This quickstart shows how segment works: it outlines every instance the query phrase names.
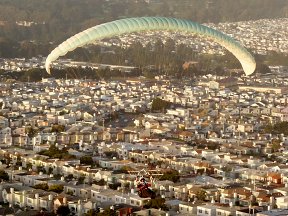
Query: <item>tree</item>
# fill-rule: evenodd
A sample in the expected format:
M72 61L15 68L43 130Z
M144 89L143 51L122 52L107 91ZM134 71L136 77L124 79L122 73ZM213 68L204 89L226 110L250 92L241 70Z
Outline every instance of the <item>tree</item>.
M37 166L36 169L37 167L37 171L38 173L43 172L41 173L46 174L46 169L42 166Z
M255 72L258 73L266 74L267 73L271 73L271 69L265 64L261 63L257 63Z
M68 206L66 206L62 205L58 207L57 212L56 210L57 215L62 216L66 216L70 215L70 210Z
M100 181L94 181L93 183L97 185L102 186L106 185L106 181L103 179L98 180Z
M120 187L121 187L121 183L115 182L117 183L109 184L109 188L113 190L117 190L119 186Z
M180 178L179 173L177 170L170 170L166 172L160 177L160 180L166 180L173 181L174 183L178 182Z
M9 180L9 176L8 173L3 170L0 170L0 179L4 181L8 181Z
M115 170L114 169L113 174L122 174L120 173L128 174L130 170L131 172L133 169L129 166L125 166L121 167L119 170Z
M41 189L47 191L49 187L47 183L40 183L42 184L37 184L33 187L36 189Z
M71 196L75 196L74 195L73 191L70 190L65 193Z
M165 204L165 199L163 198L158 197L158 198L153 199L149 200L149 202L143 206L145 207L143 208L148 208L146 209L152 208L166 210L168 209L166 205Z
M100 212L94 209L90 209L85 215L86 216L97 216L97 212L98 213Z
M80 184L83 184L85 179L85 176L81 176L78 178L78 182L76 183Z
M117 157L118 157L118 153L114 151L108 151L103 153L107 156L106 157L110 158Z
M281 144L281 141L277 139L273 139L272 142L272 146L273 152L275 152L279 151L279 150L281 147L280 142Z
M159 98L155 98L154 100L153 98L152 105L152 111L163 111L163 109L166 109L170 107L171 105L171 103L166 101Z
M118 215L116 211L112 209L108 208L103 211L103 212L95 214L98 216L117 216Z
M37 136L36 135L39 131L39 129L34 127L28 126L30 127L26 127L25 130L26 134L27 133L30 138L35 137L33 136Z
M22 166L22 163L21 158L18 154L17 159L16 165L18 166Z
M49 174L49 175L53 173L53 169L54 168L50 167L49 166L47 174Z
M52 134L53 132L60 133L64 131L65 131L65 126L63 125L53 125L51 130Z
M48 190L48 191L52 191L56 193L62 193L64 188L64 186L62 185L51 185Z
M94 162L92 157L90 156L82 156L80 159L80 163L82 164L89 165L93 165Z
M269 124L265 126L264 131L267 133L277 134L281 134L288 135L288 122L284 121L283 122L279 122L273 125Z
M198 200L205 201L206 199L206 192L203 190L201 190L196 193L196 197Z
M74 177L73 174L70 174L65 177L65 181L69 182L69 181L73 180Z
M61 149L61 150L57 147L54 145L50 145L49 149L47 150L46 150L39 152L40 155L44 155L49 157L51 158L68 159L74 158L75 156L69 154L66 148Z
M29 171L29 169L32 169L32 163L28 162L26 163L26 167Z

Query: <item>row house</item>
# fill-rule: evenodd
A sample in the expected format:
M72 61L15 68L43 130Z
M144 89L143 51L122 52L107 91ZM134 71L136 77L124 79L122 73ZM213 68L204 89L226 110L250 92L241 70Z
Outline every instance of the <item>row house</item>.
M67 194L74 195L72 196L80 197L82 199L90 199L91 195L91 191L92 187L88 185L74 185L68 184L70 185L65 185L64 188L64 192Z
M124 167L132 164L134 163L129 160L124 160L118 161L112 160L114 161L108 160L99 160L99 164L102 168L106 168L114 170L119 170Z
M17 205L21 207L30 207L36 210L40 210L43 209L47 211L53 211L53 207L54 197L57 194L53 192L48 192L41 190L37 189L31 190L26 191L26 190L17 191L12 188L11 186L10 190L9 190L4 189L3 193L2 191L4 203L8 203L12 205Z

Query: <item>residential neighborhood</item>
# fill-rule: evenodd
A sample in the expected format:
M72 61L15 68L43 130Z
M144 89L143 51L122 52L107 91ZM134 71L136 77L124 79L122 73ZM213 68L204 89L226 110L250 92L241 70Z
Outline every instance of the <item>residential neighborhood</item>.
M264 19L253 21L225 22L227 23L204 23L203 25L207 26L225 33L239 41L246 47L259 54L264 55L272 51L283 53L288 53L288 34L287 32L288 18L281 18L279 19ZM191 47L198 52L210 54L225 54L225 49L216 43L210 40L208 40L202 37L196 37L196 35L186 34L175 32L149 32L145 34L131 34L117 37L101 43L104 45L109 46L113 46L113 45L126 47L131 45L135 41L139 41L145 45L148 43L155 43L155 37L165 42L169 37L175 40L177 44L184 44Z
M264 55L274 52L279 53L288 53L288 34L287 32L288 18L280 18L278 19L264 19L253 21L245 21L221 23L204 23L203 25L222 32L234 38L246 47L254 52L255 54ZM160 39L164 44L170 39L172 39L178 47L180 44L193 48L194 52L205 54L216 54L223 55L226 53L225 48L216 43L211 40L190 33L188 34L168 31L147 31L149 32L127 34L111 38L104 41L96 41L95 45L100 45L105 53L105 48L113 47L113 46L125 48L129 47L137 41L146 46L148 43L153 44ZM31 58L0 58L0 70L11 71L23 71L33 68L45 68L45 58L42 56L36 56ZM88 67L94 69L101 69L105 68L116 69L122 71L131 71L136 67L129 66L102 64L77 61L69 59L62 59L53 63L53 67L56 68L61 69L69 67L80 67L84 68ZM279 71L278 67L271 66L271 70ZM20 21L25 25L33 25L26 21Z
M288 215L288 140L287 123L288 119L287 74L279 69L278 73L257 75L249 77L224 77L213 75L200 76L193 80L172 80L164 76L159 76L152 80L140 78L110 81L99 81L84 79L65 79L43 78L41 82L34 83L28 82L1 83L0 108L0 155L1 161L0 182L0 211L8 211L55 212L62 206L67 206L73 215L84 215L92 211L112 211L120 215L224 215L242 216L255 215ZM152 174L148 180L157 196L153 199L140 197L135 180L141 171Z

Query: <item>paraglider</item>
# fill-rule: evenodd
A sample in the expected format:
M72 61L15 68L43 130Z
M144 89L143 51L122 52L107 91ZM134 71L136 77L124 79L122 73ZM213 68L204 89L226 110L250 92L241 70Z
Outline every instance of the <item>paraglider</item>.
M151 184L147 182L144 176L138 177L140 176L137 176L135 181L137 189L138 189L138 193L139 197L144 198L146 198L151 197L149 198L154 199L156 196L155 192L151 189Z
M253 57L246 49L231 37L209 27L187 20L173 18L157 17L140 17L138 18L130 18L122 19L98 25L79 33L71 37L62 43L51 52L48 56L45 63L46 71L50 74L51 63L56 60L61 56L64 56L68 52L72 51L77 48L96 41L109 37L128 33L146 31L158 31L156 30L175 31L194 33L209 38L224 47L234 55L240 62L246 75L251 75L255 71L256 65L255 59Z
M129 174L132 175L136 175L136 177L134 183L135 186L137 190L139 197L144 198L149 198L154 199L156 198L156 194L153 189L153 184L156 178L161 177L163 174L158 170L149 170L147 171L143 169L138 172L139 171L129 171Z

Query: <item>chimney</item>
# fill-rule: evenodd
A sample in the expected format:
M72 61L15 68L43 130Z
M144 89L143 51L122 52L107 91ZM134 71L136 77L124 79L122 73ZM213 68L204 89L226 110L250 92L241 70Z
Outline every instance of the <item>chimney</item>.
M11 197L11 203L13 206L14 202L14 196L15 196L14 192L14 188L11 187L10 189Z
M35 202L36 200L35 209L38 210L39 210L39 202L40 202L39 198L39 194L37 192L35 195Z
M233 194L233 196L235 200L236 201L238 197L238 195L235 191Z
M54 200L53 199L53 195L51 194L49 194L48 199L50 201Z
M23 206L26 206L26 190L23 190L22 192L23 200L22 198L23 202L22 200Z
M78 216L81 216L82 214L82 206L83 208L81 200L78 200Z

